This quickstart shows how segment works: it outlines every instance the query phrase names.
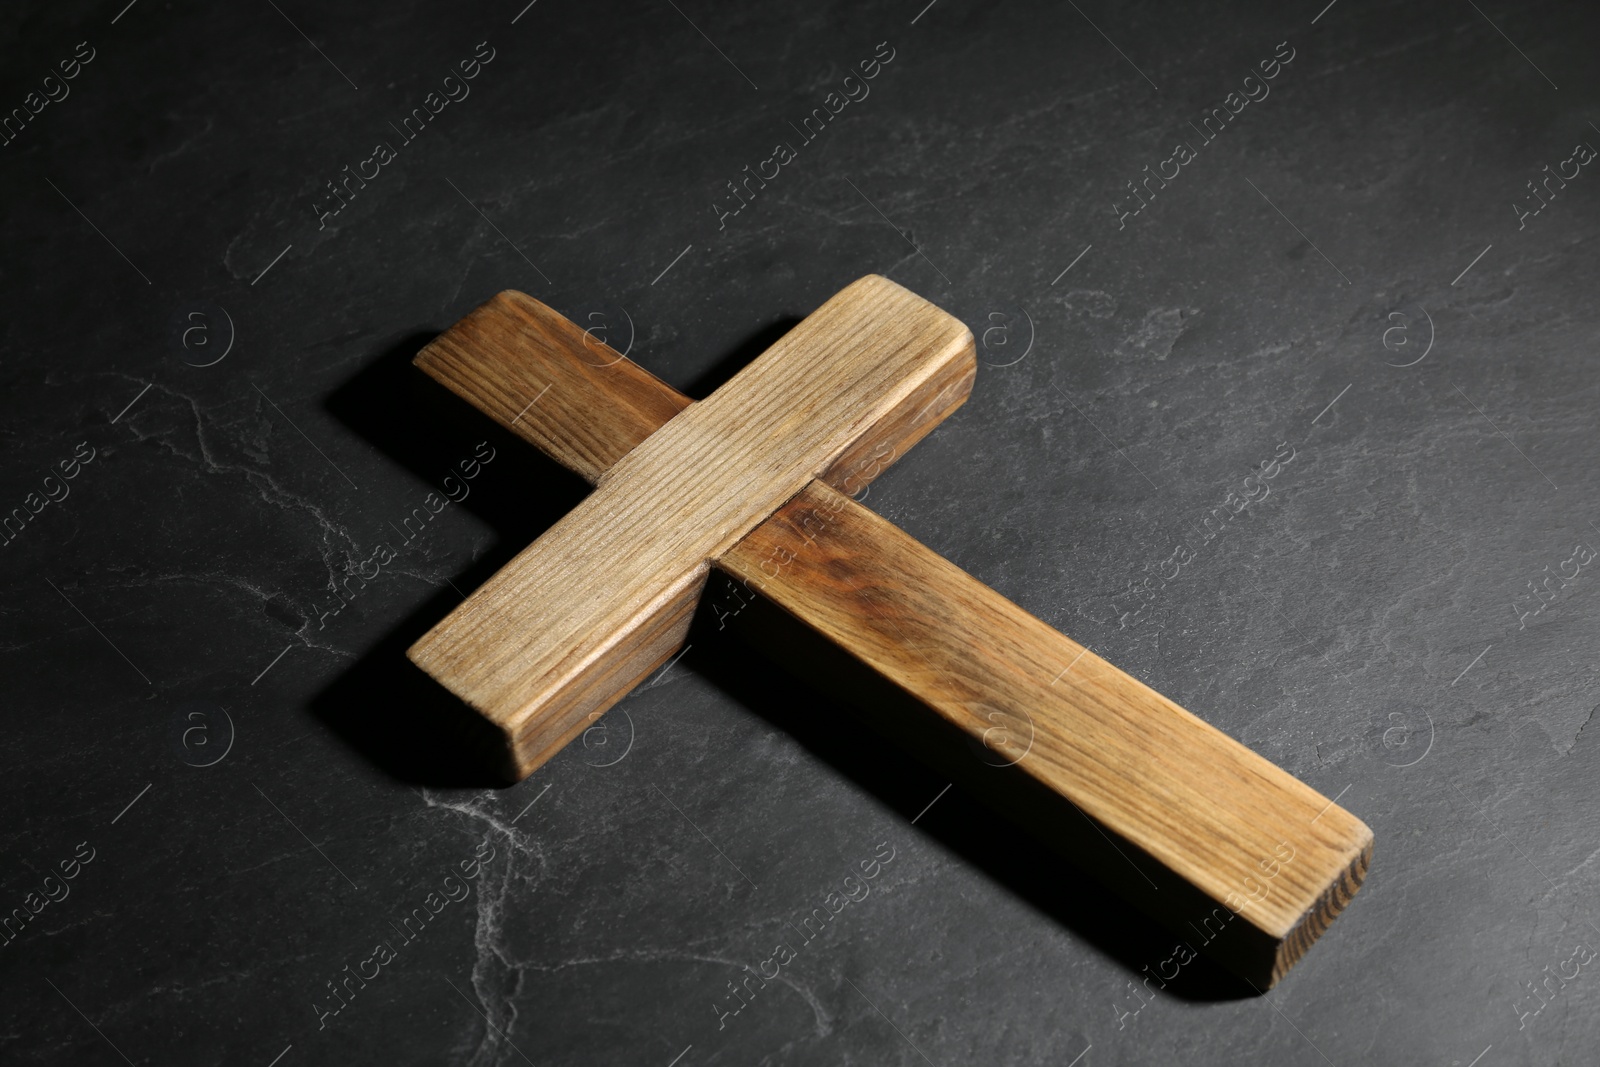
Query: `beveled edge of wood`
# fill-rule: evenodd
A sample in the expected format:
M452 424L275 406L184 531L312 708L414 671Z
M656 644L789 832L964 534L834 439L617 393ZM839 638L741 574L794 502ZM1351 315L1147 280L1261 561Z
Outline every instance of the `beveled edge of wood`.
M603 488L629 468L624 458L641 461L643 439L691 406L691 401L619 355L605 366L635 369L619 380L593 373L594 363L575 350L586 334L534 299L509 290L487 302L431 345L416 360L420 367L551 456ZM893 391L900 398L850 434L851 442L820 467L839 471L840 460L876 447L885 451L862 457L872 468L853 465L867 481L966 399L976 370L975 342L970 330L951 314L881 275L866 275L839 291L809 316L824 316L850 299L910 301L919 316L900 345L916 344L935 321L942 336L929 353L931 370ZM627 631L649 631L649 639L604 674L621 687L603 691L583 683L555 703L533 699L502 713L429 666L424 645L445 623L441 623L407 649L408 658L501 730L505 738L505 764L516 777L532 772L682 645L682 634L669 635L654 614L665 606L653 604L640 609ZM555 376L553 390L569 379L577 384L549 406L521 404L522 394L537 396L534 388L506 389L504 378L529 378L531 366L540 378ZM609 468L589 463L613 437L607 422L621 419L629 450L616 450ZM702 563L693 582L695 595L666 613L686 628L714 551ZM583 432L585 448L575 455L551 432L575 427ZM561 688L592 670L592 655L575 664ZM855 345L859 332L843 334L821 350ZM523 318L532 320L533 344L517 343L528 330ZM795 342L787 333L764 356ZM627 396L607 395L620 386ZM761 357L740 373L751 373Z
M968 329L965 335L965 350L904 400L855 444L818 475L818 480L849 496L856 495L967 401L975 384L977 369L975 340Z
M593 394L589 420L601 426L602 435L637 444L694 401L544 303L520 291L508 289L495 294L427 344L413 359L414 365L469 404L591 484L597 484L609 467L601 468L593 456L578 454L539 429L541 415L530 420L490 375L493 370L534 380L576 378ZM818 477L849 495L857 494L970 398L977 374L976 343L968 328L966 359L953 363L911 396ZM498 364L472 334L497 316L508 324L531 323L547 331L547 347L525 343L498 353ZM618 450L613 462L627 452Z
M592 683L574 693L564 706L551 708L548 715L511 723L501 723L475 708L479 717L494 724L505 741L504 765L514 782L528 777L594 723L597 719L679 651L691 624L710 569L709 563L664 610L652 616L629 654L618 662L608 673L607 678L621 674L625 681L620 685L605 687Z
M1370 861L1373 833L1364 822L1260 755L1113 665L1096 661L1167 708L1178 721L1188 722L1244 757L1244 769L1267 775L1302 814L1298 827L1280 820L1272 829L1315 860L1299 859L1291 905L1264 907L1247 877L1239 884L1196 878L1193 869L1148 849L1149 839L1129 837L1124 826L1093 817L1053 775L1041 775L1039 763L1020 760L1006 766L1009 783L985 775L959 743L941 753L930 739L932 722L918 721L916 736L901 727L927 711L929 695L828 638L823 621L802 611L808 598L783 597L786 559L818 559L823 549L807 554L799 544L814 545L826 530L883 524L885 519L816 482L717 561L715 567L737 580L766 608L755 616L782 619L817 636L834 666L819 673L871 680L873 700L846 695L868 712L867 721L875 725L889 708L917 704L916 715L900 712L886 733L921 753L948 775L1078 861L1080 847L1115 841L1111 865L1088 867L1102 881L1185 940L1204 927L1200 950L1260 989L1269 988L1301 958L1358 891ZM897 532L929 562L958 572L962 578L1063 641L1065 637L905 534ZM844 568L848 555L829 560L822 569L832 578L856 586ZM956 716L935 715L953 737L968 729ZM774 647L778 655L809 642L790 638ZM840 619L863 620L872 614L865 609L844 613ZM1077 824L1080 818L1098 831L1098 840ZM779 558L768 551L777 544L790 550ZM919 618L949 617L949 612L923 612ZM1261 881L1289 877L1272 870ZM964 738L967 747L980 740L969 731ZM1267 872L1270 855L1254 864ZM819 511L829 515L827 521L811 522ZM931 582L914 582L908 588L928 588ZM776 558L780 564L774 572L765 567ZM1248 864L1240 874L1261 872ZM840 671L839 660L852 661Z
M499 369L534 376L561 362L594 385L600 402L587 413L593 421L615 420L621 428L600 427L601 436L642 439L676 413L692 401L535 299L514 290L504 290L470 314L513 311L519 317L568 327L549 331L545 346L525 345L500 351L500 368L473 349L454 345L446 360L439 341L456 330L460 322L420 352L414 362L429 375L527 441L593 483L605 472L600 467L575 465L568 454L511 411L506 398L495 397L493 378L481 372ZM885 430L856 445L819 477L845 493L857 492L967 399L975 379L976 361L969 330L970 365L925 386L901 405ZM1250 970L1269 990L1304 956L1361 888L1372 859L1373 834L1354 816L1367 839L1347 866L1277 942L1269 961L1255 952ZM579 715L537 751L525 751L529 735L517 736L484 714L476 714L478 721L493 730L500 743L499 770L510 781L522 780L560 750L614 703L616 698ZM641 659L631 688L671 656L658 650L647 666ZM611 395L619 388L643 404L622 401ZM1263 939L1272 937L1242 914L1250 929ZM932 418L923 417L936 404ZM659 403L647 397L653 390Z
M1299 961L1348 905L1363 885L1372 860L1375 839L1372 831L1363 821L1356 820L1365 832L1365 843L1346 867L1280 942L1265 989L1271 989Z

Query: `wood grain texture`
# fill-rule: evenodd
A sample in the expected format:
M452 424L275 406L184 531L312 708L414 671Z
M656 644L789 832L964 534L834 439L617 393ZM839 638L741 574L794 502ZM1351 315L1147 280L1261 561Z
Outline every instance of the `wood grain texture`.
M555 461L594 484L622 457L693 401L543 303L523 293L507 289L473 311L424 348L413 361L420 369ZM969 397L976 374L976 360L950 360L870 427L820 475L823 481L850 494L859 492Z
M501 424L593 484L620 459L691 401L542 303L522 293L508 290L497 294L427 345L414 360L417 366Z
M935 316L923 324L957 353L926 362L920 382L884 404L798 495L741 511L731 526L752 523L748 535L652 557L658 600L618 621L572 670L576 640L528 644L527 633L551 608L519 604L541 573L529 564L469 626L418 643L411 656L501 728L507 776L524 777L586 728L595 716L679 649L699 595L708 559L762 594L743 619L782 616L788 629L771 643L773 652L815 682L837 681L886 730L1207 953L1263 989L1278 981L1359 889L1371 854L1371 832L1349 813L1003 598L829 486L856 494L969 396L975 371L970 336ZM692 402L530 297L503 292L427 347L416 361L423 369L569 468L610 491L608 472ZM674 447L729 447L716 424L736 424L745 449L764 445L748 413L755 394L723 389L704 406L714 413ZM594 530L622 514L631 537L652 538L649 508L663 507L662 526L684 520L683 500L656 494L632 510L613 502L574 527ZM649 476L689 478L709 466L741 490L764 480L719 464L652 456L642 448L631 491ZM518 638L500 651L512 658L500 676L473 668L474 641L507 619ZM789 337L805 348L844 343L858 326L834 317L805 323ZM852 286L924 314L928 306L879 278ZM784 375L774 372L757 385L812 411L819 399L785 392ZM597 554L617 568L635 567L624 536ZM767 446L793 432L793 420L765 435ZM517 668L528 652L545 656L536 670Z
M1270 986L1299 958L1360 886L1370 856L1372 833L1362 822L1308 786L1002 597L874 513L816 481L719 558L716 564L929 709L971 742L966 779L1026 776L1044 788L1032 793L1063 798L1122 846L1106 872L1119 888L1132 883L1143 905L1194 943L1213 929L1227 941L1208 948L1261 987ZM1077 822L1078 815L1061 805L1052 817Z
M461 394L488 402L502 424L522 426L536 410L546 413L527 436L577 470L593 470L598 489L410 648L409 658L505 732L515 772L525 776L679 647L711 561L867 439L909 440L926 431L914 420L942 417L975 363L972 335L958 320L886 279L869 275L837 294L707 399L663 420L660 430L622 450L632 435L607 426L606 378L573 375L575 397L558 392L560 381L519 420L512 413L537 391L517 348L550 346L559 329L529 329L542 315L522 301L495 298L471 328L434 350L424 363ZM671 403L647 375L627 379L633 409L657 416ZM553 439L581 425L581 448ZM479 343L495 354L481 365L472 352Z

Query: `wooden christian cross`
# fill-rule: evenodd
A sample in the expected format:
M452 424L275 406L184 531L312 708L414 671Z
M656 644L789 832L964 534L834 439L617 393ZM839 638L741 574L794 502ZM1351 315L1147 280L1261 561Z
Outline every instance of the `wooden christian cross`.
M984 746L954 772L1186 939L1262 988L1272 985L1309 947L1359 887L1371 855L1372 831L1321 794L1024 611L849 497L966 400L976 374L973 338L962 322L885 278L869 275L841 291L705 400L694 403L538 301L503 291L434 340L415 359L424 371L597 488L415 644L408 656L497 728L512 778L528 776L680 648L712 566L736 578L925 709L912 733L963 736Z

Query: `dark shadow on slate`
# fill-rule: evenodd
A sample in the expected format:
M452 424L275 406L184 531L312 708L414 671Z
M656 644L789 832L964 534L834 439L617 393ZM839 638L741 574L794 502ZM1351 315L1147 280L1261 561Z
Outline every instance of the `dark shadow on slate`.
M755 331L733 349L699 374L679 391L697 400L704 399L779 340L801 321L797 316L781 317L770 324Z
M430 489L440 491L443 478L456 473L455 463L472 455L475 444L486 440L496 450L493 462L471 485L471 493L459 505L493 527L501 540L517 546L504 555L508 558L569 511L588 493L588 485L437 383L412 364L413 357L437 334L415 333L398 342L336 390L327 401L328 411L428 486L417 488L414 504Z
M737 702L796 739L814 755L887 804L964 861L1127 968L1136 984L1172 954L1177 937L1009 818L954 785L925 815L922 811L950 779L872 727L858 707L897 698L854 671L838 669L831 656L814 657L809 646L818 640L775 608L759 600L733 618L719 618L715 608L724 579L714 570L688 638L692 648L682 661ZM1257 995L1246 983L1202 954L1184 967L1157 993L1195 1001L1238 1000ZM1140 1003L1125 986L1107 990L1106 1004L1120 1003L1128 1011ZM787 670L781 684L774 685L774 663ZM912 707L911 715L927 715L932 734L934 714ZM834 692L837 683L849 690L849 701Z
M431 598L311 701L310 710L323 724L381 770L407 785L465 788L499 787L505 783L492 768L497 734L480 717L408 660L404 651L461 600L448 588Z
M434 489L477 442L489 440L497 454L460 505L485 520L499 535L495 545L453 581L468 594L580 501L589 487L416 369L410 359L435 335L418 333L399 342L332 394L330 411ZM477 715L407 660L405 649L461 602L448 586L422 604L311 702L312 714L380 769L406 784L445 787L504 787L492 755L499 738ZM810 751L911 821L949 780L876 732L862 729L859 711L808 683L810 665L782 655L795 677L773 686L772 664L764 657L752 657L736 623L724 631L710 607L722 579L714 572L691 630L691 650L682 661L742 705L794 737ZM1174 937L1085 872L956 786L915 827L1128 969L1132 983L1173 952ZM1202 956L1189 964L1161 992L1193 1001L1231 1000L1254 995L1246 985ZM759 330L691 382L685 392L698 398L708 395L800 321L790 317ZM1107 990L1107 1004L1136 1005L1131 988Z
M417 332L401 338L332 394L326 406L332 415L425 483L405 505L418 507L428 490L441 491L443 479L485 439L494 449L494 460L474 481L460 506L488 523L497 535L492 548L450 581L468 594L578 504L590 490L582 480L419 371L410 360L439 333ZM499 737L477 714L407 660L404 652L462 600L447 586L408 616L312 701L311 712L367 760L406 784L475 787L508 784L495 768ZM799 318L783 318L757 331L691 382L689 395L708 395L792 329ZM406 510L398 510L393 522L403 522ZM393 547L404 552L398 530Z
M451 581L468 594L580 501L590 487L412 366L411 359L435 334L418 334L400 341L338 389L327 402L330 412L424 482L402 503L417 507L430 490L442 493L442 479L481 442L488 441L495 451L493 459L470 484L466 499L453 504L477 516L497 532L494 544ZM506 785L485 754L496 744L495 734L478 716L406 659L405 650L462 600L449 585L421 605L312 701L311 711L347 743L395 779L414 785L474 787ZM396 532L392 545L404 556L403 542Z
M407 505L419 504L429 488L437 491L458 460L471 455L477 442L488 441L496 451L494 461L471 484L471 492L459 505L496 530L495 544L452 581L467 595L581 501L590 487L417 369L411 360L438 333L417 331L396 342L331 395L326 406L331 413L423 482ZM412 613L311 702L311 712L353 748L386 772L409 785L484 787L506 785L488 754L498 746L498 737L476 714L408 661L404 651L461 601L447 586ZM792 328L800 319L786 316L758 330L696 377L685 392L698 398L711 393Z

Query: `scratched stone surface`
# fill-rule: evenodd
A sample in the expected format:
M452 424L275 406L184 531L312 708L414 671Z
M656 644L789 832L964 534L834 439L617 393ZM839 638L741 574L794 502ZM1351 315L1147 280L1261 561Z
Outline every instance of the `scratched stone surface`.
M1487 3L822 3L193 3L12 3L0 18L0 155L4 742L0 1061L10 1064L884 1064L1591 1064L1600 1038L1600 750L1597 316L1596 13L1588 5ZM403 661L403 648L578 500L584 487L411 369L417 347L500 288L547 301L676 386L702 397L833 292L866 272L886 273L969 323L983 364L971 402L872 486L868 504L982 580L1293 772L1370 823L1378 840L1369 883L1295 971L1263 997L1196 960L1172 973L1175 942L934 774L857 727L855 714L702 624L688 649L525 783L497 788L451 750L448 698Z

